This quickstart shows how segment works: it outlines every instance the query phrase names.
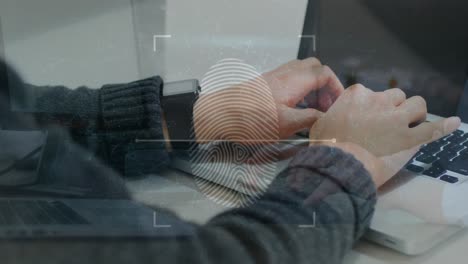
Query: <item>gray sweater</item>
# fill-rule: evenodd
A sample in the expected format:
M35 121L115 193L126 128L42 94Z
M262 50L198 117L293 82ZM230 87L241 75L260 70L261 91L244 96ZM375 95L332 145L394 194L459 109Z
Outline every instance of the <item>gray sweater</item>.
M70 254L86 257L86 263L93 263L340 263L346 253L363 234L370 222L376 200L376 189L369 174L354 157L338 149L324 146L316 146L301 150L292 161L287 169L276 178L263 196L250 206L231 210L215 217L208 224L200 226L175 218L175 222L195 228L194 234L184 238L176 237L153 241L141 241L137 243L97 243L93 242L85 243L75 242L63 250L51 253L47 263L82 263L83 259L71 258ZM53 122L69 126L76 140L94 151L106 162L122 174L129 176L156 172L168 162L168 155L160 144L135 145L134 137L162 138L159 107L159 96L162 83L161 78L153 77L142 81L120 85L110 85L94 91L84 87L72 91L64 87L29 87L40 90L37 107L39 123ZM37 256L44 255L42 244L26 248L20 252L8 249L12 244L2 245L5 250L4 263L36 262ZM156 164L144 159L137 159L138 153L160 158ZM98 178L99 169L93 171Z

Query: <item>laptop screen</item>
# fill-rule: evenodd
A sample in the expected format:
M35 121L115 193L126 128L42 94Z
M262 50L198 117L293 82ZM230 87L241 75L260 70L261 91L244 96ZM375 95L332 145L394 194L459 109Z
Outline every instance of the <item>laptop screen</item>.
M379 91L394 87L402 88L409 96L420 95L427 100L429 113L444 116L458 115L467 123L468 92L465 88L467 78L468 46L468 2L455 0L397 0L393 1L377 0L352 0L348 1L334 0L310 0L303 35L314 35L316 43L311 47L310 40L304 38L299 55L300 58L315 56L334 70L346 86L360 83L374 90Z

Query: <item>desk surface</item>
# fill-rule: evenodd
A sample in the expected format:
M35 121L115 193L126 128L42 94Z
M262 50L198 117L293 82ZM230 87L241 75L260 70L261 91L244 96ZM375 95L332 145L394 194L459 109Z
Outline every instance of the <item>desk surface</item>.
M163 177L149 176L145 178L127 181L127 185L134 199L149 205L163 207L170 209L184 219L202 224L217 214L229 209L210 200L201 193L192 177L185 173L173 170L168 170L162 173ZM152 242L145 242L128 240L116 241L92 241L80 240L76 241L28 240L26 241L0 241L0 252L7 253L2 255L2 263L36 263L45 257L49 260L66 261L70 263L81 263L86 256L102 258L102 263L121 263L122 259L113 259L112 252L117 252L132 250L132 256L139 256L139 250L142 256L147 256L148 250L152 248ZM463 231L429 252L419 256L412 257L403 255L389 249L361 240L347 256L344 263L351 264L414 263L420 264L445 263L466 263L465 251L468 247L468 231Z
M147 204L169 208L183 218L189 220L202 224L215 215L223 211L229 209L220 205L205 197L198 189L193 179L187 174L173 170L167 170L162 175L166 180L156 177L150 177L138 180L128 181L128 186L133 194L134 198ZM345 263L351 264L356 263L364 264L385 263L422 263L426 264L439 263L466 263L465 251L468 247L468 233L463 231L427 253L419 256L406 256L391 250L366 241L360 241L346 258Z

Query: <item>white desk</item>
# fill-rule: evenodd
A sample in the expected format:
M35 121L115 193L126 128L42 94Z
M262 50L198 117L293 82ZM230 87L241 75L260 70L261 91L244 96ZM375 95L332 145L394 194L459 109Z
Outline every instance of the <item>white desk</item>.
M196 222L202 224L212 217L221 212L228 209L212 201L199 192L197 186L190 175L174 170L168 170L161 174L168 180L157 177L152 177L136 180L128 181L128 186L135 199L150 205L167 207L172 210L184 219ZM442 263L452 264L453 263L466 263L466 252L468 249L468 233L464 231L425 254L414 257L406 256L386 248L364 241L360 241L348 255L345 261L346 264L352 264L356 263L363 264L398 263L419 263L423 264Z

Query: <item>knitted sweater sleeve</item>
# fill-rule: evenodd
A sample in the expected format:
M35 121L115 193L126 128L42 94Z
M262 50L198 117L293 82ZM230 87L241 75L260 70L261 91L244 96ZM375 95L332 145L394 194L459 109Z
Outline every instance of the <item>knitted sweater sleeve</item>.
M26 89L33 90L36 98L36 113L40 123L57 123L70 129L71 133L76 141L96 153L113 168L128 177L152 173L156 173L167 164L169 159L163 142L137 142L137 139L163 139L160 102L160 93L163 82L160 77L153 77L146 79L124 84L105 85L99 89L92 89L88 87L80 87L76 89L71 89L64 86L38 86L26 85Z

